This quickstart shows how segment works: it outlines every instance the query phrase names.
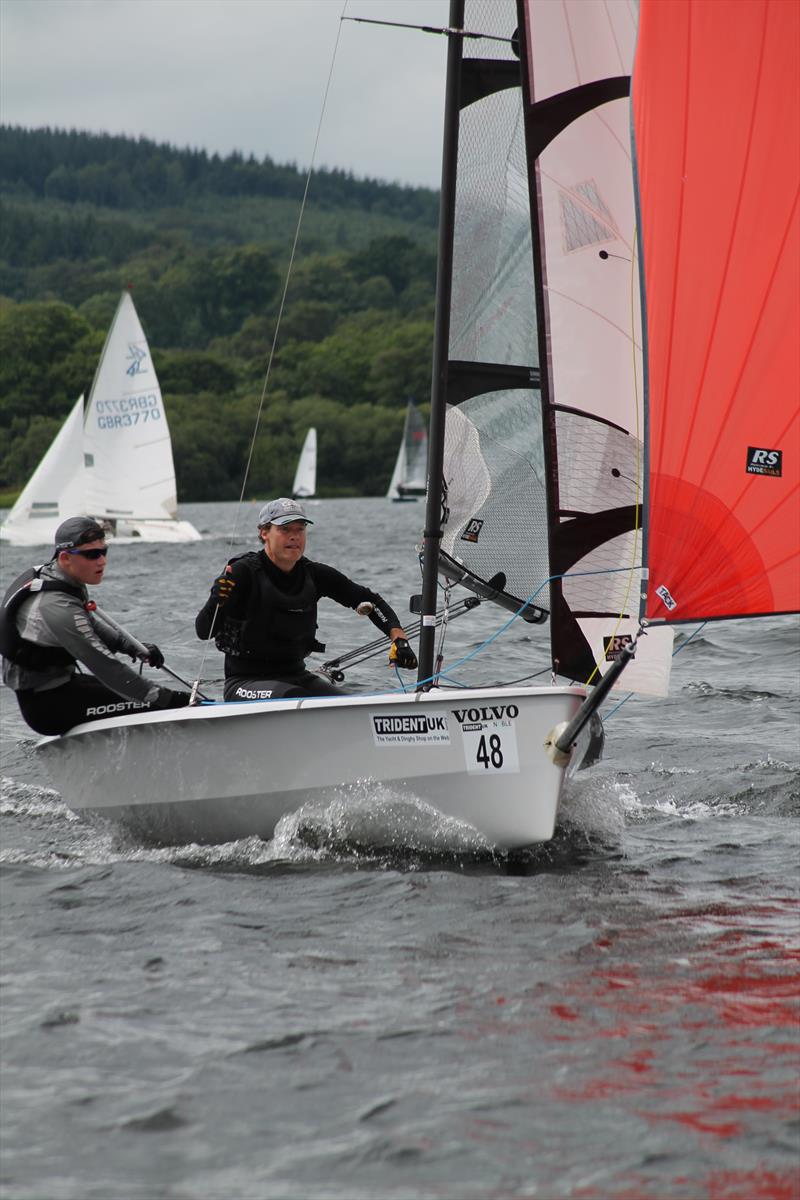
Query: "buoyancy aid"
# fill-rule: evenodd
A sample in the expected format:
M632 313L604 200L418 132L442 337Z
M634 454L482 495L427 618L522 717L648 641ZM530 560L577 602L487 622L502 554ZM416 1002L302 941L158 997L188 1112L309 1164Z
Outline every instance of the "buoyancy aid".
M77 661L63 647L39 645L20 636L16 619L20 606L33 595L40 591L57 591L76 597L83 603L84 593L81 586L41 577L42 565L27 568L11 585L5 595L0 613L0 656L22 668L33 671L72 665Z
M316 639L318 591L310 572L304 567L302 586L292 595L277 588L268 575L263 551L256 551L231 559L230 564L244 564L250 573L251 583L245 616L242 620L225 615L215 640L218 648L228 655L251 663L252 667L301 663L310 652L321 647Z

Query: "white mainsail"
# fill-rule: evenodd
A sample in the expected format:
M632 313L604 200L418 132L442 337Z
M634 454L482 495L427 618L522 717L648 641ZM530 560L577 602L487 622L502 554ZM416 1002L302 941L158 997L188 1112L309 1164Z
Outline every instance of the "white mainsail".
M93 515L139 519L174 519L177 511L176 485L169 430L161 392L146 339L129 293L125 292L121 298L103 350L87 405L84 433L87 508Z
M311 427L307 432L298 462L292 487L292 497L299 499L307 499L313 497L316 491L317 445L317 436L315 427Z
M413 400L408 400L403 432L393 472L386 497L396 500L424 495L426 490L427 455L428 447L427 430Z
M84 398L81 394L47 451L15 503L0 531L1 539L18 544L50 544L59 523L68 517L85 511L85 492L83 468L83 428Z
M387 498L394 499L399 499L400 495L399 489L399 485L405 474L405 439L403 438L400 444L389 486L386 494Z
M109 531L121 540L176 541L198 540L200 535L189 522L177 519L176 482L169 429L161 393L149 347L129 292L121 297L105 343L85 411L81 396L0 530L0 538L21 545L50 544L58 524L68 516L85 514L107 523Z

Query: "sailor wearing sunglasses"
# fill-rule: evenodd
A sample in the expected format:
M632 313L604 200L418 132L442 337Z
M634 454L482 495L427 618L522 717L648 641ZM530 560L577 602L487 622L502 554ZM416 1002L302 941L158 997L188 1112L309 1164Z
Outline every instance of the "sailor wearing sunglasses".
M63 522L56 531L53 558L45 565L28 569L8 588L0 615L0 652L3 657L3 681L16 692L20 710L27 724L41 734L61 734L76 724L144 709L167 709L188 705L190 694L159 686L116 658L119 653L137 657L137 648L122 631L106 624L94 610L86 588L101 583L109 555L103 528L92 518L75 516ZM148 665L159 668L165 660L156 644L146 644Z

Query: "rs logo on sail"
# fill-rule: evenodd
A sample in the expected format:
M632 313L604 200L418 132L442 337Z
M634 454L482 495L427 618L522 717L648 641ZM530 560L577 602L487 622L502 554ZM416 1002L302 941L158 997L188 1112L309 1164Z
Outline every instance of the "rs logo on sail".
M631 635L626 634L603 637L604 655L606 661L611 662L619 658L625 648L631 644L633 640Z
M461 539L472 543L477 543L484 521L477 518L471 518L467 524L464 531L461 536Z
M747 473L776 477L782 477L782 450L771 450L760 448L748 447L746 469Z

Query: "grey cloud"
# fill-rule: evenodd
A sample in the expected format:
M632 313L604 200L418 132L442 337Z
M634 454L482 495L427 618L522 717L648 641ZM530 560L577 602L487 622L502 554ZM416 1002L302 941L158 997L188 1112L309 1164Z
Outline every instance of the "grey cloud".
M235 150L305 167L311 159L325 89L338 32L338 47L317 154L317 165L342 168L358 175L438 187L446 46L444 37L338 20L342 15L438 25L447 24L448 0L349 0L346 6L332 0L4 0L0 7L0 114L3 123L35 127L46 125L126 134L226 154Z

